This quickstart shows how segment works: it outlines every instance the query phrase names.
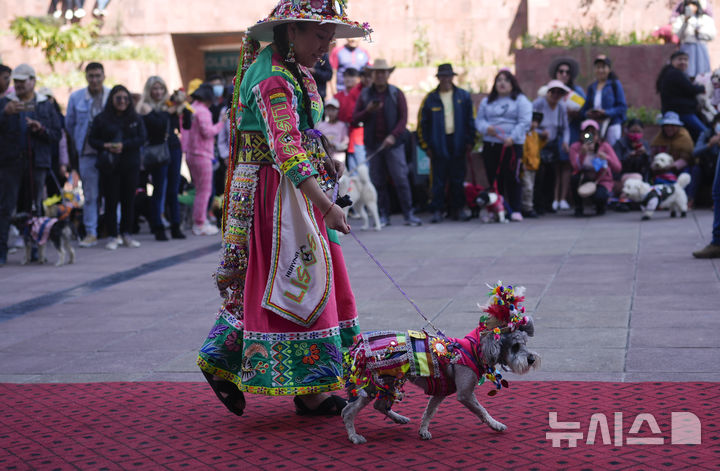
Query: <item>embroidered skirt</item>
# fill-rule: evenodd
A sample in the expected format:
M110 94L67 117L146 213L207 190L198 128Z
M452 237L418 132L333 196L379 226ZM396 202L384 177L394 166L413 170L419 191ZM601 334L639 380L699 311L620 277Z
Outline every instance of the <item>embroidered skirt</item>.
M230 195L231 201L224 241L226 254L220 268L225 267L233 287L221 308L217 319L199 353L198 364L202 370L234 382L241 391L267 395L299 395L343 389L343 351L350 347L354 336L359 333L355 302L341 250L335 232L320 224L321 235L329 242L333 273L333 284L329 300L319 318L309 327L305 328L266 309L261 306L270 268L272 245L274 201L281 175L271 165L246 163L237 166ZM315 220L322 221L321 213L315 208Z

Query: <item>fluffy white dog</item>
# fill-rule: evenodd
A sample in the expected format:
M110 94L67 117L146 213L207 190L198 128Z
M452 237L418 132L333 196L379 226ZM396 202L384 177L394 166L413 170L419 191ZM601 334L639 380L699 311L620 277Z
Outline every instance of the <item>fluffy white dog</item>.
M681 216L685 217L688 209L687 196L684 189L692 179L688 173L683 173L678 176L678 181L674 184L664 184L652 186L645 182L639 179L627 179L623 185L623 189L622 193L628 197L632 201L640 203L643 211L643 220L649 220L657 207L669 209L671 217L675 217L679 211Z
M363 222L361 229L365 230L369 229L369 225L368 210L373 218L375 231L380 231L381 229L377 203L377 192L370 179L368 165L363 163L350 172L342 176L339 181L339 193L342 195L349 195L352 201L352 207L360 216ZM350 206L343 209L347 216Z
M659 173L665 171L672 168L674 163L674 158L669 154L662 152L655 155L651 163L651 168L654 173Z

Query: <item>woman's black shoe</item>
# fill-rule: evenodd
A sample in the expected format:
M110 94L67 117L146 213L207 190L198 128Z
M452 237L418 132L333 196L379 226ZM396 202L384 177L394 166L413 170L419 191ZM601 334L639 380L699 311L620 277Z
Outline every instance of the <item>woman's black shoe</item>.
M172 224L171 227L171 237L174 239L184 239L187 237L181 232L179 224Z
M167 241L169 240L167 236L163 227L158 227L153 230L153 232L155 236L155 240L158 241Z

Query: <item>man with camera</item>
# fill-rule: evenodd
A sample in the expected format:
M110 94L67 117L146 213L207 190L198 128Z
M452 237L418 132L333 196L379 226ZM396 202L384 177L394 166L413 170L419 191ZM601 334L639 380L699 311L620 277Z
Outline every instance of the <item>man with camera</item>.
M97 244L97 232L99 185L99 171L95 166L97 158L97 151L88 144L87 137L91 122L104 108L110 89L103 85L105 77L103 64L92 62L86 66L85 71L88 87L74 92L70 96L67 107L66 126L68 134L73 140L78 157L78 168L83 184L84 205L83 210L83 221L86 233L85 238L79 243L79 247L90 247Z
M33 68L27 64L21 64L12 71L12 78L15 90L0 99L0 266L6 264L8 235L10 219L16 208L21 188L25 187L25 193L20 201L22 210L37 216L42 216L42 198L45 180L52 161L52 146L57 144L61 137L61 120L47 96L35 93L36 74Z

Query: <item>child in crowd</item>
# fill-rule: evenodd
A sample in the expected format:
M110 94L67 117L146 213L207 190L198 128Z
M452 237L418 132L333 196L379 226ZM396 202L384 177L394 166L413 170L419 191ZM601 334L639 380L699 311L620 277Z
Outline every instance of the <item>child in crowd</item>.
M540 150L545 144L547 139L543 138L538 134L537 129L543 119L543 113L537 112L533 112L530 130L527 134L524 145L522 163L522 216L528 218L535 218L538 216L533 206L535 178L541 161L540 156Z
M345 151L347 151L349 139L347 123L338 120L339 103L337 99L333 98L326 101L325 108L325 113L327 120L317 124L317 129L326 137L332 148L328 150L333 158L345 162Z

